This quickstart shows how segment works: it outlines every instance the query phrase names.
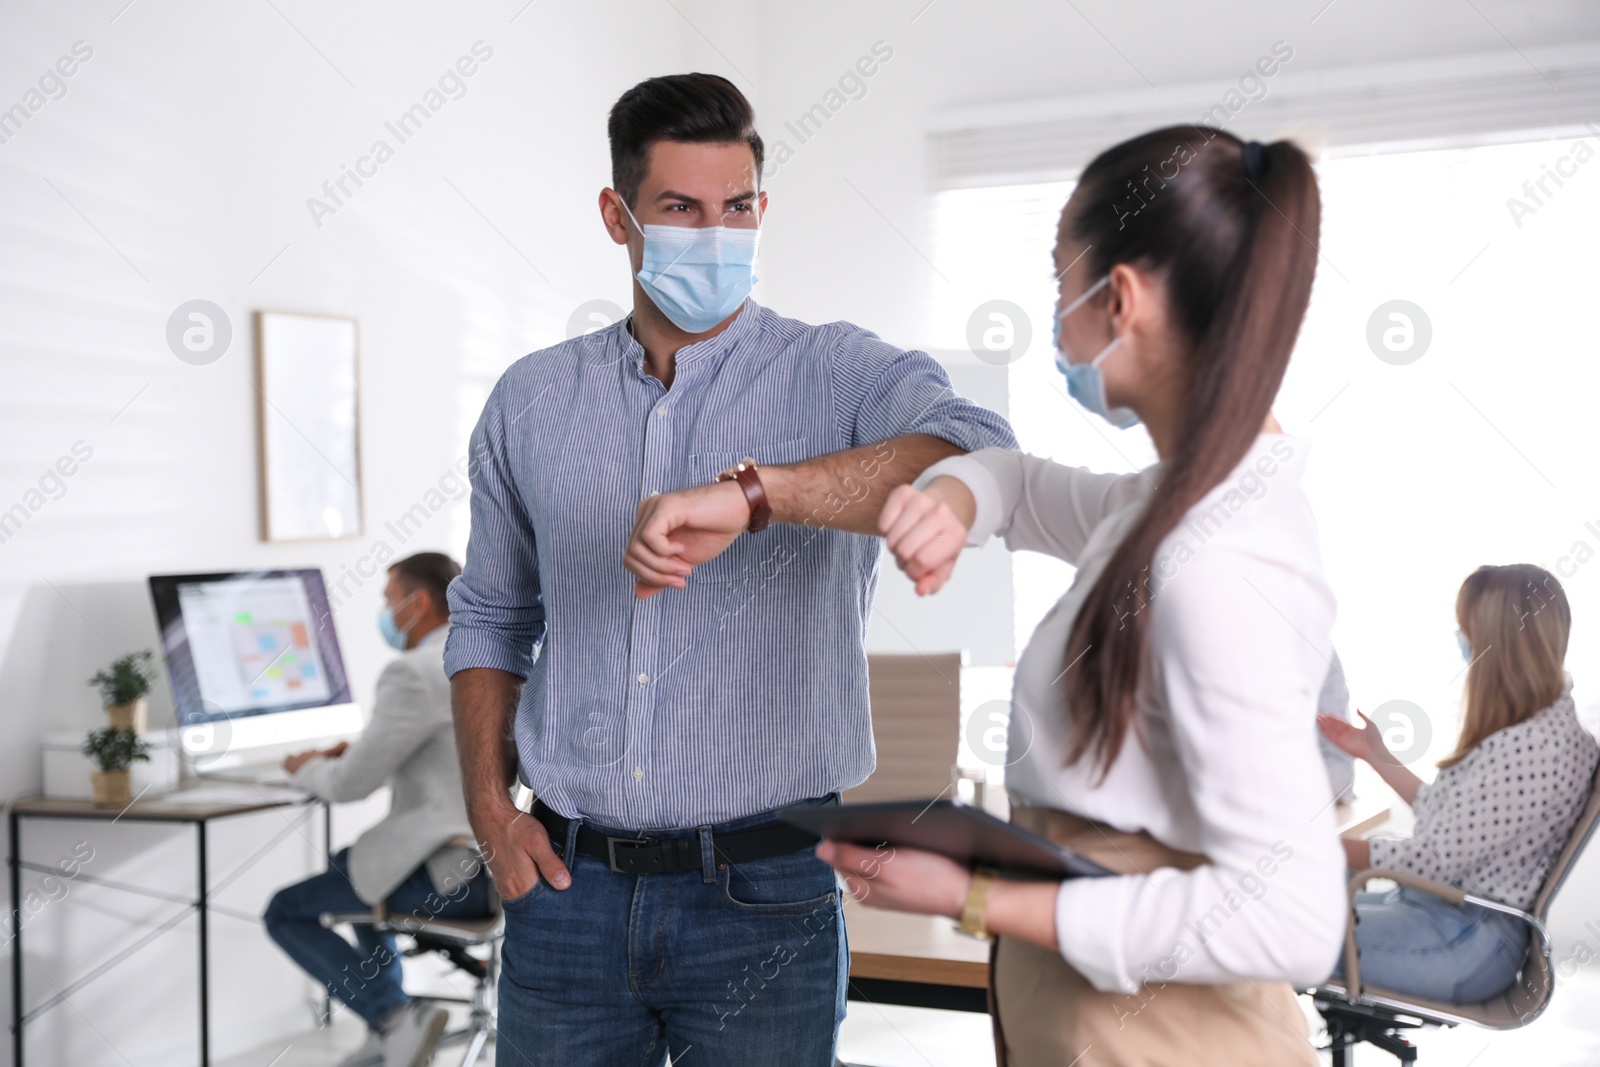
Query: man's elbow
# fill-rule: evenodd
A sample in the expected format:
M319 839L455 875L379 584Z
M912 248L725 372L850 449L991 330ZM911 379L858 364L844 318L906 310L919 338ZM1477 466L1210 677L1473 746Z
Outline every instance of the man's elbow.
M966 454L969 450L961 444L941 436L930 435L929 439L932 451L936 454L938 459L950 458L950 456Z

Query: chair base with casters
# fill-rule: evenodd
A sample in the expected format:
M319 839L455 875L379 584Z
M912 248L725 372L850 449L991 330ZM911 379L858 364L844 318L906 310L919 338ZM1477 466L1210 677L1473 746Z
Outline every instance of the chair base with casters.
M1406 1031L1436 1025L1433 1021L1414 1016L1399 1015L1374 1006L1359 1004L1313 991L1313 1004L1326 1023L1332 1055L1331 1067L1351 1067L1354 1047L1365 1042L1391 1054L1402 1064L1414 1064L1419 1052L1406 1036Z
M429 996L417 998L428 1002L466 1004L470 1009L464 1026L447 1032L439 1039L439 1049L464 1043L467 1047L459 1067L475 1067L496 1028L496 988L499 971L499 947L503 932L503 919L496 903L495 915L475 920L420 918L414 915L393 916L380 906L371 911L322 914L319 922L327 928L348 924L366 926L380 933L404 935L413 942L402 954L409 957L437 953L474 982L471 993L464 996ZM381 1067L381 1055L361 1067ZM477 956L468 950L487 947L487 956Z

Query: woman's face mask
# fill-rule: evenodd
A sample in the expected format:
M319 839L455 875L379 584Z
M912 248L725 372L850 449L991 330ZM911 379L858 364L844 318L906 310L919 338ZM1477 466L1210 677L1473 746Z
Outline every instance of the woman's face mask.
M640 225L624 200L618 196L626 214L643 237L641 268L635 276L655 306L680 329L692 334L705 333L737 311L753 289L760 229L753 228Z
M1139 421L1138 415L1130 408L1110 408L1106 396L1101 365L1121 343L1121 336L1115 337L1086 363L1072 363L1061 348L1061 331L1064 320L1110 282L1107 274L1057 313L1054 318L1053 339L1056 366L1065 378L1069 395L1086 409L1102 417L1119 429L1131 427Z

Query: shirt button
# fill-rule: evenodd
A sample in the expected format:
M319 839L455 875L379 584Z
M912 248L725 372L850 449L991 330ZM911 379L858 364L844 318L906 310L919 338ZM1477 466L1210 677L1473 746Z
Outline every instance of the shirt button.
M633 776L636 781L642 780L644 773L641 768L635 768L633 772Z
M648 683L650 677L645 673L640 673L637 678L639 684L643 685Z
M667 416L667 409L664 407L659 407L656 411L657 418Z

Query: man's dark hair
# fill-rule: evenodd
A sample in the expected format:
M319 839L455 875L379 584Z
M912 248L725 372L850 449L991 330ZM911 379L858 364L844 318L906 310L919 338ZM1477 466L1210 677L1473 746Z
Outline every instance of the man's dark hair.
M639 187L646 171L650 146L661 140L694 143L745 143L752 149L758 180L764 160L764 144L755 129L754 111L745 96L727 79L713 74L693 73L651 78L632 87L619 98L609 114L608 131L612 162L612 186L632 208L636 204Z
M388 569L410 590L423 590L429 593L438 610L447 616L450 612L445 591L453 578L461 574L462 568L448 555L437 552L422 552L393 563Z

